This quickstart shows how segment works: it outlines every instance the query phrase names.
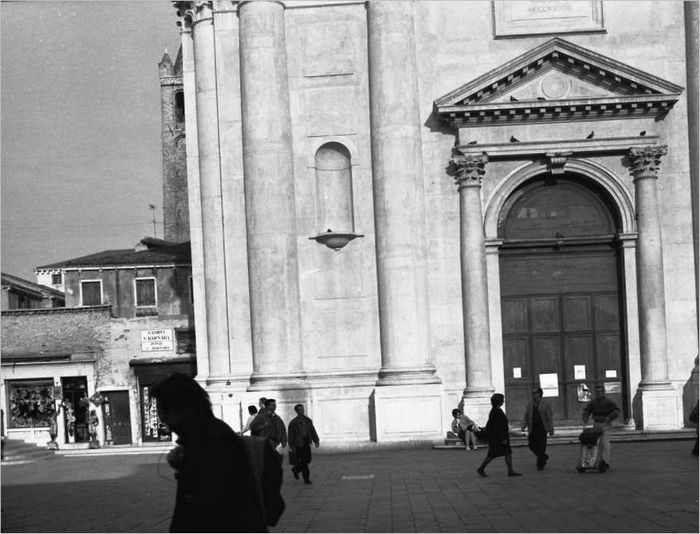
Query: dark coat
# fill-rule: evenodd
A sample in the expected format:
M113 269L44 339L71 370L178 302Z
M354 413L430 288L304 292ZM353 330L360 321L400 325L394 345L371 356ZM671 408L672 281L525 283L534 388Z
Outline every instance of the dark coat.
M511 449L509 441L509 427L507 417L503 411L498 407L494 407L490 410L488 421L486 426L488 435L488 455L492 457L503 456L511 453Z
M250 425L251 435L258 437L264 437L268 439L274 448L281 443L282 447L287 447L287 435L284 423L280 417L276 413L265 410L260 412Z
M309 445L313 442L317 447L319 444L319 438L311 419L306 416L300 416L295 417L289 424L288 431L289 446L296 448L300 448Z
M212 416L205 419L193 435L183 436L177 441L183 448L182 462L177 473L177 490L175 508L170 527L170 532L267 532L260 496L256 487L244 442L229 426Z

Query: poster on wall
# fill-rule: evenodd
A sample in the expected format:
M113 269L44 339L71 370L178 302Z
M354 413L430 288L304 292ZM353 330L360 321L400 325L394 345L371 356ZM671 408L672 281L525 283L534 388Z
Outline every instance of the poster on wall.
M558 384L558 373L546 373L544 374L539 374L539 382L541 387L543 391L543 397L559 397Z
M620 381L615 381L613 382L605 382L604 385L604 390L605 394L618 393L622 393L622 385Z
M579 383L577 387L577 401L582 403L586 403L590 401L592 397L590 390L585 383Z
M574 379L577 380L585 380L586 376L586 366L584 365L574 365Z

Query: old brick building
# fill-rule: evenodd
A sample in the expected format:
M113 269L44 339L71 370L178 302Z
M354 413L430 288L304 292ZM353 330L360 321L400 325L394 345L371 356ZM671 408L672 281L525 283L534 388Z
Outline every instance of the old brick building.
M102 423L99 433L101 443L117 445L169 440L170 436L159 422L149 391L153 385L172 372L196 374L189 243L171 244L147 237L137 249L111 250L38 267L37 272L61 272L66 292L66 307L42 310L2 311L2 369L1 398L7 436L47 443L51 415L61 407L57 419L59 444L87 442L87 409L98 409Z

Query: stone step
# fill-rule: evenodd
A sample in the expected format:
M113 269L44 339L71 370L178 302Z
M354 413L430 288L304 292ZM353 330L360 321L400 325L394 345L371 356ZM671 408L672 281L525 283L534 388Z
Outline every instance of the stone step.
M631 429L623 427L619 427L611 432L611 441L616 442L651 441L686 439L694 439L696 435L696 430L689 428L667 431L648 431ZM583 427L564 427L555 429L555 436L548 436L548 444L562 444L579 443L578 439ZM449 431L443 445L435 445L433 449L465 449L465 445ZM527 437L519 431L511 428L511 435L510 442L512 447L518 447L527 446L528 442ZM479 442L479 446L486 446L486 444Z
M2 453L2 465L6 465L17 464L54 459L56 457L53 450L49 450L46 446L38 446L33 443L28 443L22 440L7 438L3 438Z

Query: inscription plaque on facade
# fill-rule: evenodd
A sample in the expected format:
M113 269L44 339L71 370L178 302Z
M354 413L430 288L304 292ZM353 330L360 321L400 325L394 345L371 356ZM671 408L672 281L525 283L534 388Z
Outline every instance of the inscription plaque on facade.
M173 329L153 329L151 330L141 330L141 349L143 352L162 351L172 351L174 347Z
M604 31L602 2L598 0L586 1L503 1L493 0L494 32L496 37L528 35L598 31Z

